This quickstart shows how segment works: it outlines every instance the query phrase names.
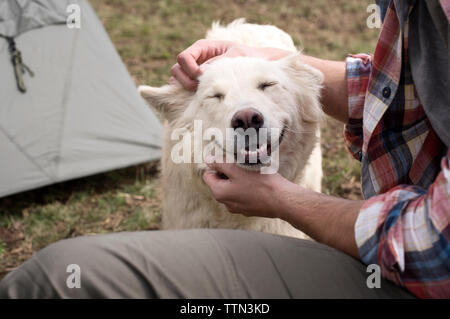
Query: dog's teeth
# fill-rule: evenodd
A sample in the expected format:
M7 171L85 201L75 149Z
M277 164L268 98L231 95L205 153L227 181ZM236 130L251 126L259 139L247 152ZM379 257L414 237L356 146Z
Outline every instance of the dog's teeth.
M262 154L265 153L267 148L267 144L262 145L260 148L257 149L258 154Z

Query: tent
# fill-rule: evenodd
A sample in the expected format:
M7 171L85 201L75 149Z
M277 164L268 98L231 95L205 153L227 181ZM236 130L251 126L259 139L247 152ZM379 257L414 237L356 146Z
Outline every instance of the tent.
M128 166L159 158L162 135L161 123L137 92L136 87L99 20L87 0L0 0L0 197L54 183ZM69 28L66 22L71 13L66 10L73 4L79 5L81 21L80 28ZM21 53L22 63L13 64L13 58L17 58L17 52Z

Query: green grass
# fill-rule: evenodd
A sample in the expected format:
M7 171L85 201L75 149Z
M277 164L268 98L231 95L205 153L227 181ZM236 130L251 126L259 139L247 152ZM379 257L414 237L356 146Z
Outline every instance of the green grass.
M348 53L372 52L379 30L366 28L367 5L374 1L348 0L321 0L309 1L287 0L234 0L228 1L210 0L90 0L93 5L137 85L138 84L160 85L168 81L170 68L179 52L198 39L202 38L213 20L228 22L244 16L249 22L276 25L291 34L296 44L304 48L304 53L323 58L343 60ZM156 162L142 165L50 186L0 199L0 278L26 259L34 252L57 240L88 234L137 230L158 229L160 220L160 184ZM329 119L322 131L324 178L322 192L349 198L361 198L359 164L348 155L342 142L342 124Z
M0 240L0 257L2 257L5 252L6 248L6 246L3 240L1 238Z
M41 189L11 196L0 200L0 276L5 274L27 258L34 252L60 239L90 234L125 231L158 229L160 220L159 180L157 173L157 163L149 163L143 165L49 186Z

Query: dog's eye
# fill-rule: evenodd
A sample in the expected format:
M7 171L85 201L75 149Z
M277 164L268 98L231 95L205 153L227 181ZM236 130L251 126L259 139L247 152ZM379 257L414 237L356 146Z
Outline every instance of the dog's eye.
M213 98L221 100L224 98L224 94L220 93L216 93L216 94L206 97L212 99L213 99Z
M275 85L279 83L275 81L270 81L272 82L264 82L258 85L258 89L259 89L263 91L267 88Z

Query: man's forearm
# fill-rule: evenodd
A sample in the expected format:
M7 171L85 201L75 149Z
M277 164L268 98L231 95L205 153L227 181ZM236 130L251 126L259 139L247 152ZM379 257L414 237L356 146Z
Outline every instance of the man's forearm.
M346 124L348 117L348 96L347 91L346 68L346 62L325 60L316 58L310 56L302 55L301 58L303 63L305 63L320 70L324 75L324 80L321 100L325 113L338 120Z
M355 201L338 198L326 195L309 190L290 182L286 182L279 191L281 195L280 202L280 214L278 217L285 220L298 229L317 241L340 250L359 259L359 255L355 240L354 225L363 201Z

